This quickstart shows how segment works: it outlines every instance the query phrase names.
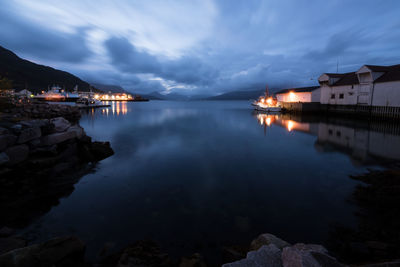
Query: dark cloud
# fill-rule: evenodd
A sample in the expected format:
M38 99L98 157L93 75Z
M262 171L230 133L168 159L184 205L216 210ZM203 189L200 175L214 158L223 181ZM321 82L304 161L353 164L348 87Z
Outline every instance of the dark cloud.
M109 39L104 43L110 56L113 64L117 67L123 72L136 73L158 73L162 70L160 64L157 59L153 56L144 51L138 51L135 46L130 43L128 39L124 38L113 37Z
M212 84L214 79L216 79L218 75L218 71L214 68L204 64L199 58L185 56L176 60L166 60L160 61L154 56L145 51L140 51L125 38L112 37L105 42L105 46L111 58L111 63L121 71L127 73L141 74L146 73L168 80L189 85L205 85Z
M82 62L92 54L92 53L86 45L84 40L85 30L83 29L78 29L77 33L73 34L63 33L50 30L33 23L30 21L22 19L10 9L8 8L6 3L1 3L2 7L0 9L0 45L19 53L26 55L30 55L36 58L58 61L77 63Z

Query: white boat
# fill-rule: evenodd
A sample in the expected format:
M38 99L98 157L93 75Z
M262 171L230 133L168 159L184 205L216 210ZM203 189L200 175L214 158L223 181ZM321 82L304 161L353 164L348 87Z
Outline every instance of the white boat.
M256 111L270 113L278 113L282 111L282 109L279 105L276 99L269 95L268 88L268 86L266 86L266 90L265 95L260 97L259 99L254 101L252 104L255 108Z
M46 92L44 92L33 97L36 98L34 99L46 101L63 102L74 102L78 100L79 96L76 90L74 88L74 92L67 92L63 89L58 86L52 86L51 89Z
M282 111L282 108L278 106L273 107L269 106L261 107L263 106L256 106L255 109L257 111L269 113L278 113Z
M108 104L104 104L102 101L92 98L80 98L76 101L76 105L77 107L82 109L87 108L96 108L105 107L109 107L112 105Z

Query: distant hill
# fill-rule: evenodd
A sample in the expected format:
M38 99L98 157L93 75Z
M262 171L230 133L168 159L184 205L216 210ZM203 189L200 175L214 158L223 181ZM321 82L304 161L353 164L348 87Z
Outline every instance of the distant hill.
M109 85L97 83L91 83L92 86L96 88L105 92L120 93L128 93L125 89L118 85Z
M5 77L10 80L12 80L13 88L17 90L25 89L25 88L33 92L38 92L42 90L46 90L48 86L57 85L61 87L65 87L66 90L71 91L77 84L80 91L88 91L90 86L88 83L73 75L67 72L59 70L46 66L37 64L20 58L15 53L0 46L0 77Z
M256 90L254 91L236 91L230 92L215 96L205 98L204 100L246 100L257 99L257 98L265 93L265 90Z

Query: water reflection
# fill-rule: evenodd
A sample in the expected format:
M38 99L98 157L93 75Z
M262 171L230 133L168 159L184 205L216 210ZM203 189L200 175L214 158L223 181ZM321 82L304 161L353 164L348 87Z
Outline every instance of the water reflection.
M317 136L314 146L317 151L322 152L331 152L335 151L344 153L349 155L355 164L362 164L367 165L380 163L390 161L390 162L400 160L400 125L394 123L390 123L378 121L354 121L336 118L332 119L324 117L315 117L296 115L282 115L260 114L255 114L258 123L264 127L264 133L266 133L268 127L272 127L272 124L284 127L289 132L293 131L302 132Z

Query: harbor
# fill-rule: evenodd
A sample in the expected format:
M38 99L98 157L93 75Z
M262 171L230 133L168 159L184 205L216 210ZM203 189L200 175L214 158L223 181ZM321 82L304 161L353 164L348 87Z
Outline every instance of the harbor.
M1 1L0 20L0 267L400 267L400 4L399 0L271 1L256 0L136 1L37 1Z

